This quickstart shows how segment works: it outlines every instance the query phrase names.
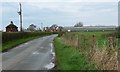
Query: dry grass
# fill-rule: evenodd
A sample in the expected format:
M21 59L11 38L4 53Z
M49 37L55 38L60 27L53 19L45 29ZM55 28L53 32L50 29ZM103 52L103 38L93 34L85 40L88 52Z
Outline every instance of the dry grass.
M103 47L101 48L99 48L95 42L99 42L98 40L100 39L94 38L97 36L95 34L95 37L93 35L89 36L89 41L86 40L87 37L88 39L88 37L84 35L81 35L69 33L68 34L64 34L62 37L65 43L72 46L79 48L80 52L81 51L87 56L91 63L94 63L98 66L99 70L118 70L118 48L116 44L116 38L112 37L106 37L106 42L102 43L104 45L100 45Z
M90 55L90 60L98 65L100 70L118 70L118 62L117 55L118 57L117 50L115 49L109 50L106 48L101 49L95 48L94 51L91 51L95 54L89 53L91 56Z

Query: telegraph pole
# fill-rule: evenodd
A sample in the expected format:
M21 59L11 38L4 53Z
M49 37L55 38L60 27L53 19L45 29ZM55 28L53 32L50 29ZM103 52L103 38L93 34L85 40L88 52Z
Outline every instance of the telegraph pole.
M18 13L20 16L20 30L22 33L22 10L21 3L19 3L20 7L20 11Z
M43 23L41 21L41 29L43 32Z

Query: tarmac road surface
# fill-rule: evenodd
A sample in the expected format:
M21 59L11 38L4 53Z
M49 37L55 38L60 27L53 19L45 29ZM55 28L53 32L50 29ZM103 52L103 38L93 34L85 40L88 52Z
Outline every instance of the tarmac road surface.
M52 60L54 55L52 55L52 52L54 52L53 46L53 42L54 38L58 35L49 35L51 36L46 36L41 38L35 39L33 40L20 45L8 51L9 52L2 53L2 70L46 70L45 66L49 64L49 62L50 64Z

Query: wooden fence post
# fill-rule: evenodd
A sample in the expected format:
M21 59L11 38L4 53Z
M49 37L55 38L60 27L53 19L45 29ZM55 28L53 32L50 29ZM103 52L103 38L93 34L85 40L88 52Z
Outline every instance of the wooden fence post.
M116 46L115 38L113 37L109 37L108 40L108 47L111 48L115 48Z
M82 35L83 41L83 48L86 48L86 44L84 43L86 43L86 39L85 35Z
M91 48L94 48L95 46L95 35L92 35L91 40Z
M112 40L113 40L113 48L117 47L116 46L116 38L114 36Z
M112 38L108 37L108 46L110 49L111 45L111 39Z
M80 48L79 36L79 34L77 40L78 38L78 48Z

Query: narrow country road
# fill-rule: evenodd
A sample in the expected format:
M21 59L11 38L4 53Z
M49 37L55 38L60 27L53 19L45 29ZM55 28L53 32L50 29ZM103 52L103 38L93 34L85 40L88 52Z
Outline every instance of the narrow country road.
M53 58L54 55L50 54L54 51L53 48L53 39L58 35L49 35L51 36L47 36L33 40L26 43L20 45L8 51L9 52L2 53L2 69L5 70L45 70L45 66L51 62Z

